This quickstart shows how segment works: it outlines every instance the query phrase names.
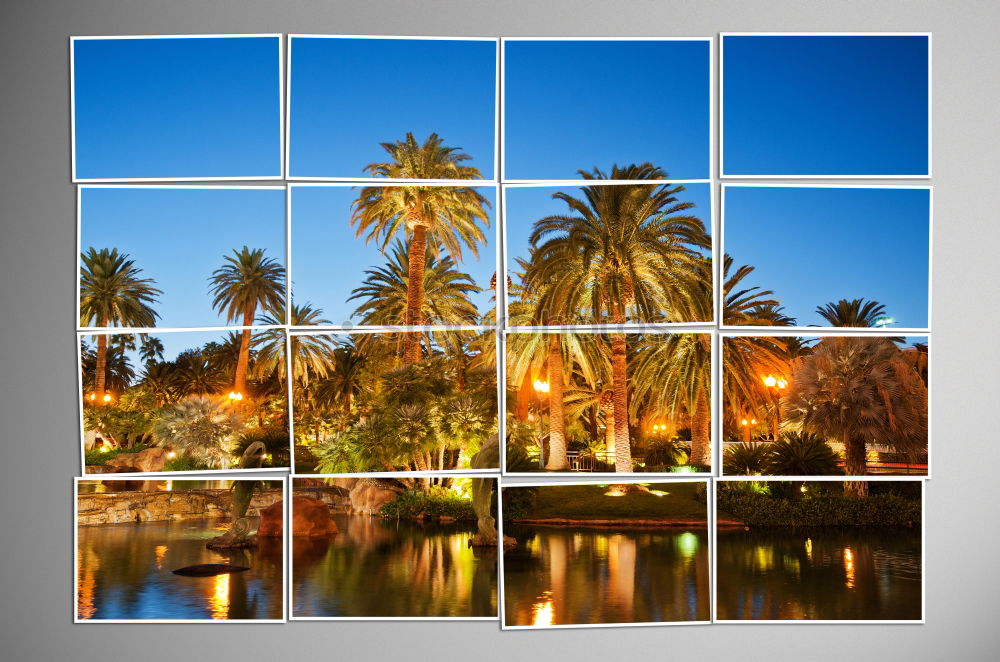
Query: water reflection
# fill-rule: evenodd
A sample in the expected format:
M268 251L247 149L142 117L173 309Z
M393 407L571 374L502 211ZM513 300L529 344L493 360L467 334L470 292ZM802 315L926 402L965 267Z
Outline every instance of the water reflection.
M229 524L220 520L189 520L176 522L82 526L78 528L78 615L80 619L139 619L143 620L198 619L232 620L241 619L282 619L283 571L281 539L261 539L259 548L218 552L205 549L205 542ZM247 572L205 578L176 576L171 570L200 563L223 563L251 567Z
M476 529L474 523L441 524L387 521L370 517L334 515L340 533L327 539L293 538L293 615L305 617L495 617L497 613L497 555L494 549L469 548L468 543Z
M720 530L718 537L718 618L724 620L915 620L921 618L921 542L919 529L857 528L829 528L810 530L777 529L746 532Z
M661 622L707 620L709 616L709 600L707 531L651 530L631 531L591 528L507 526L504 532L518 539L518 547L505 553L505 617L508 625L537 625L600 623Z

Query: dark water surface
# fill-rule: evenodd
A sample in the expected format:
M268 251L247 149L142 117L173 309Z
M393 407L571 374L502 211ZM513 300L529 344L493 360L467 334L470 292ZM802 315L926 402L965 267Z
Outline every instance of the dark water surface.
M207 540L224 532L229 526L229 520L206 519L184 521L84 526L78 527L78 560L77 611L80 619L194 619L221 620L282 618L283 590L282 544L280 539L262 539L257 549L214 551L204 548ZM173 569L204 563L220 563L249 567L249 571L206 577L185 577L172 574Z
M340 533L329 538L295 538L292 543L293 613L301 617L497 617L497 555L495 550L468 547L468 542L477 529L475 523L442 524L388 521L364 516L333 515Z
M507 625L544 625L696 621L709 619L709 551L707 529L618 530L609 528L517 526L505 526L505 534L517 538L518 547L506 553L504 559L505 618Z
M717 617L721 620L919 620L921 616L921 534L919 529L857 527L850 528L793 529L785 528L729 531L721 529L718 534Z

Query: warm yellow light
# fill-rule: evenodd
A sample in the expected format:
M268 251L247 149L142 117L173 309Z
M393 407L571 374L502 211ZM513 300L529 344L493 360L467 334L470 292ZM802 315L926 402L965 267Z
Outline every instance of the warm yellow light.
M170 459L174 459L176 456L176 452L172 451L170 451L169 453L168 451L167 458Z
M752 419L751 422L752 425L756 425L757 424L757 420L756 419Z
M88 396L91 401L95 401L96 399L96 393L92 393Z
M99 450L100 450L101 453L105 453L109 450L107 446L106 445L102 445Z
M112 396L111 395L106 393L103 397L103 401L106 403L110 402L112 398Z
M243 398L243 394L235 391L231 391L228 396L229 400L234 401L241 401Z
M802 484L804 485L800 486L800 490L802 493L806 493L807 492L807 488L806 485Z
M773 375L769 375L765 377L764 376L763 381L767 387L775 387L777 383L777 379Z
M741 425L746 426L748 423L747 419L742 419L741 421Z
M778 389L782 389L786 388L787 384L786 380L782 379L779 379L777 383Z
M550 387L549 382L538 379L534 383L534 389L539 392L545 393L549 393Z

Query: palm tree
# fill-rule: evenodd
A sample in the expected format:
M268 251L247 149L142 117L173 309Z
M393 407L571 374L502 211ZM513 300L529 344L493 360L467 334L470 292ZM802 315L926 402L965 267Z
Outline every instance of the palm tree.
M350 416L354 400L363 390L367 357L352 343L345 343L335 348L330 358L326 377L316 384L315 400L321 403L341 407L345 418Z
M157 302L162 291L154 287L154 279L140 277L142 272L125 253L118 253L117 249L95 249L91 246L86 253L81 253L80 308L80 326L98 326L104 328L112 326L131 327L153 327L159 316L151 305ZM108 336L99 334L97 341L94 388L97 399L102 399L105 391Z
M240 251L234 250L232 256L225 256L225 264L212 273L210 291L214 295L213 307L226 315L227 323L242 318L242 327L252 326L258 307L277 317L284 315L284 284L285 270L276 260L265 257L263 249L250 249L245 245ZM241 335L240 349L234 377L234 391L241 394L246 392L246 383L251 341L251 332L249 328L244 328Z
M443 247L455 262L462 262L462 244L466 245L474 256L478 256L478 244L487 242L481 223L488 228L487 200L473 188L464 186L439 186L435 187L402 185L364 187L354 205L351 224L357 226L356 237L365 234L366 243L375 240L383 252L397 233L409 236L409 246L406 307L403 321L406 326L422 325L423 321L424 293L426 253L436 256ZM415 179L482 179L481 173L476 168L461 164L471 158L456 148L444 147L438 134L431 134L421 146L410 132L403 141L381 144L391 160L366 166L368 173L375 177ZM404 363L420 361L420 335L413 334L407 338Z
M583 200L558 191L553 197L566 203L573 215L547 217L536 222L530 240L534 250L525 280L541 293L536 318L539 323L550 325L579 322L583 314L593 323L625 324L629 319L645 322L679 320L679 311L672 309L677 299L675 289L690 287L689 279L700 256L696 249L710 249L711 243L703 223L693 216L681 214L694 204L678 202L676 196L684 187L664 185L596 185L583 188ZM625 333L611 334L611 352L616 471L632 471L627 409L627 368ZM666 172L648 164L612 168L610 179L629 180L666 180ZM608 180L608 176L595 167L592 173L579 171L586 180Z
M140 384L149 393L155 398L158 407L162 407L173 400L177 394L178 378L176 366L170 363L148 361L146 365Z
M479 314L469 295L482 291L469 275L457 271L454 260L448 255L434 256L426 254L422 288L424 293L420 318L424 324L455 326L478 324ZM362 316L362 323L368 325L396 325L405 321L408 303L409 253L408 243L397 240L393 246L388 263L383 267L373 268L365 271L366 277L361 287L354 289L348 302L360 298L363 302L353 313Z
M107 349L105 360L105 389L121 393L125 391L132 383L135 377L135 372L127 355L113 347ZM81 349L83 385L84 390L91 392L90 400L99 402L95 386L96 376L97 352L90 348L85 342L81 340ZM106 336L98 336L98 340L102 337L106 338Z
M878 320L886 315L886 309L884 305L876 301L861 299L850 300L842 299L834 303L828 303L824 306L816 308L816 312L832 326L839 327L873 327Z
M153 436L161 446L171 447L211 469L227 469L231 462L231 445L235 434L241 432L241 423L235 415L224 408L214 399L203 396L195 396L182 401L163 412L153 427Z
M774 443L770 445L769 473L773 475L796 475L800 476L833 475L839 473L836 455L823 437L806 432L794 432L783 435Z
M803 430L841 441L844 447L846 473L851 476L866 475L866 448L868 443L882 444L907 453L926 451L927 437L927 390L919 374L906 359L891 339L878 337L827 337L815 346L811 354L796 365L784 403L790 419L802 425ZM867 482L847 482L845 488L858 494L867 494Z
M154 362L163 360L164 347L160 339L152 336L144 335L141 339L139 356L146 365Z
M174 388L180 397L189 396L196 396L215 395L222 391L228 383L227 376L210 362L201 352L190 352L180 356L176 362L177 369L174 378Z
M326 376L330 365L330 356L334 350L335 343L332 337L327 335L292 335L290 339L292 362L293 383L300 388L307 388L312 378L322 378ZM281 379L285 379L286 375L285 347L286 337L284 329L266 329L254 335L252 345L255 351L254 373L256 377L261 378L276 375ZM291 326L319 326L333 324L322 316L322 309L314 308L309 302L301 305L293 304L291 310ZM269 326L277 326L283 323L274 315L266 314L258 319L259 324Z

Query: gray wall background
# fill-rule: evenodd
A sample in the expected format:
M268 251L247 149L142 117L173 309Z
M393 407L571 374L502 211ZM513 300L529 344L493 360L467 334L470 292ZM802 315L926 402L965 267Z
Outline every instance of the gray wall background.
M997 660L1000 630L995 622L998 579L995 475L1000 468L1000 446L988 431L997 427L995 338L977 329L995 325L998 269L995 191L998 175L998 3L967 0L953 2L753 0L715 2L647 1L550 1L260 0L7 0L0 8L2 95L0 195L0 288L4 336L0 388L0 610L0 657L11 661L137 659L147 662L184 659L346 659L471 657L478 660L680 658L763 660L926 659ZM923 626L717 626L504 632L492 623L294 623L282 625L72 625L71 477L79 471L73 310L75 279L74 190L69 181L68 110L68 36L81 35L287 32L342 34L495 36L709 36L722 31L933 31L933 144L935 200L933 339L933 480L927 487L927 624Z

